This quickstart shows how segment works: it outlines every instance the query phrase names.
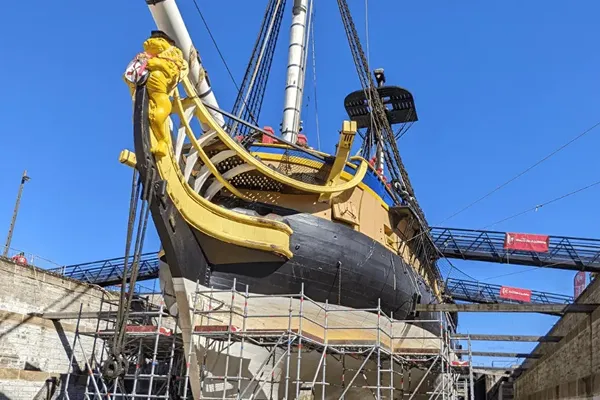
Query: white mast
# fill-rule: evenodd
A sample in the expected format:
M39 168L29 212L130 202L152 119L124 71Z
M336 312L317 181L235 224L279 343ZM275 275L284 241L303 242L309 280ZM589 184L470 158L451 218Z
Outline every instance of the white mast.
M190 69L189 78L194 85L201 100L210 105L218 108L218 103L207 79L206 78L198 82L201 70L201 61L196 49L194 47L190 36L177 6L174 0L146 0L151 13L158 29L170 36L176 43L178 47L182 50L184 58L188 61ZM222 126L224 126L224 117L219 113L210 109L209 110L214 119Z
M308 9L309 0L294 0L292 22L290 36L290 43L288 53L288 60L284 110L282 124L282 135L284 140L295 143L297 138L300 121L300 113L304 80L305 68L306 36Z

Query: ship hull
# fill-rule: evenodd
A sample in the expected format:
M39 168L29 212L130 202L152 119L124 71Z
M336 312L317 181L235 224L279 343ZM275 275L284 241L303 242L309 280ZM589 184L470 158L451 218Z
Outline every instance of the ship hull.
M402 258L373 239L342 224L304 213L297 213L283 218L293 230L290 247L295 256L288 260L252 260L256 256L253 252L215 240L199 232L195 234L207 257L211 268L209 285L217 289L231 289L235 280L237 290L243 291L246 284L253 293L278 295L287 294L299 294L303 287L306 296L317 302L335 304L355 308L377 308L379 300L382 311L398 320L414 319L419 320L434 320L438 317L431 313L412 314L416 294L420 295L420 303L432 303L435 299L430 289L412 267L406 264ZM236 253L245 261L220 263L220 255L226 254L229 259L232 253ZM439 329L438 323L422 323L423 328L436 333ZM195 280L199 272L191 270L185 278Z

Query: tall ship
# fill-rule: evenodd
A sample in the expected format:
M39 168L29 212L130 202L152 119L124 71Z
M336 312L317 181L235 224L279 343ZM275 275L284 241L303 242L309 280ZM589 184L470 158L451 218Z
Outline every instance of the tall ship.
M345 98L339 100L339 107L344 107L348 118L339 122L339 132L327 132L337 143L330 153L316 150L309 144L314 138L303 132L301 114L313 12L313 0L287 0L267 0L266 11L232 111L220 107L203 63L174 0L145 0L157 26L126 70L124 78L130 89L134 105L133 114L134 151L123 150L119 161L135 168L162 244L160 275L166 301L175 313L191 306L191 295L196 287L230 289L234 285L260 295L283 295L301 292L313 301L358 309L379 307L390 316L408 321L437 336L440 330L436 314L415 312L415 304L444 302L443 282L436 264L437 255L428 233L428 226L400 156L397 138L418 120L414 97L407 89L387 84L384 70L369 67L346 0L337 1L361 87L354 87ZM276 43L287 11L291 9L286 81L281 83L285 94L280 127L273 129L280 121L258 124Z

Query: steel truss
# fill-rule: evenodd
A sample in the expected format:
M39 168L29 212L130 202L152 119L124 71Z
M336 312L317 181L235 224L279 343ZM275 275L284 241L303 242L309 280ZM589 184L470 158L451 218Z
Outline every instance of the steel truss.
M600 272L600 239L595 239L555 236L550 236L548 252L544 253L529 251L504 249L505 232L434 227L429 231L436 246L445 257L478 261L554 268L561 269Z
M484 303L489 304L502 303L519 304L524 302L500 297L501 290L502 286L478 281L470 281L451 278L448 278L445 286L446 290L446 294L456 300L474 303ZM531 290L531 296L530 303L537 304L570 304L574 301L573 297L565 295Z
M123 275L124 265L124 257L113 258L50 269L48 271L56 273L64 276L73 279L102 286L108 286L121 284ZM139 261L139 266L138 281L157 278L159 267L159 260L156 252L142 254ZM130 267L133 260L133 256L129 256L128 263ZM129 269L129 275L132 270Z

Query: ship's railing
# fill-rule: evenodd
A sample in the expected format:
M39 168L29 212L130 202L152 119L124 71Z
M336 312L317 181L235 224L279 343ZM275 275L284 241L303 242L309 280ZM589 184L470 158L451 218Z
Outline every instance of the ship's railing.
M456 300L477 303L511 303L518 304L524 302L505 298L500 296L502 286L476 281L471 281L449 278L446 282L446 294ZM574 302L573 297L560 294L537 291L531 290L530 303L547 304L565 304Z
M548 251L543 253L539 252L504 249L505 232L433 227L430 232L435 245L445 257L470 260L522 265L600 272L600 239L595 239L555 236L549 236L549 242Z

